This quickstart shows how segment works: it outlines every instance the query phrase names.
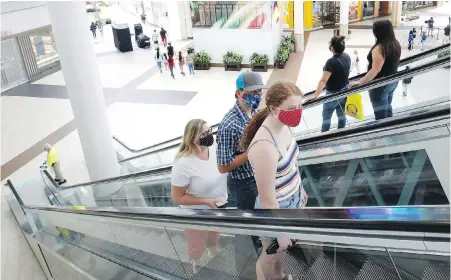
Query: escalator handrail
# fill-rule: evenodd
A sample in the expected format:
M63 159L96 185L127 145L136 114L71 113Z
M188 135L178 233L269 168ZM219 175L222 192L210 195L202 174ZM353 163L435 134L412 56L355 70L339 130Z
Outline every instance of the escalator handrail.
M282 232L288 227L313 228L331 228L347 230L406 231L413 232L421 232L450 234L450 205L422 206L357 207L286 209L260 209L248 211L244 210L228 209L215 210L209 209L192 209L173 207L105 207L87 207L83 210L66 207L24 205L23 208L33 210L54 211L59 212L117 218L188 224L195 225L207 225L217 227L232 227L239 224L266 227L279 227Z
M447 43L438 47L425 51L415 55L410 56L401 60L399 65L400 67L423 59L438 53L449 48L451 43ZM140 149L134 149L128 146L117 138L116 136L112 136L117 142L128 150L134 153L138 153L149 149L153 149L170 143L176 141L181 142L182 136L177 137L169 140ZM123 162L151 154L160 152L160 148L156 150L147 152L143 154L137 155L121 160L119 162ZM351 81L359 79L365 76L367 72L349 78L350 82ZM311 91L304 94L307 97L313 95L315 91ZM212 126L213 132L214 132L220 124L216 124ZM161 148L164 150L167 148ZM179 143L176 144L179 145Z
M325 103L340 99L350 95L396 82L416 75L431 71L435 69L440 68L444 66L449 65L449 56L438 60L428 63L419 66L408 70L401 71L397 73L390 76L377 79L364 84L360 86L345 90L341 91L307 102L303 105L304 109L312 107L321 105ZM175 148L181 144L178 142L168 146L155 150L151 151L120 160L119 163L125 162L160 152ZM216 134L218 125L214 125L213 134ZM176 138L170 141L175 141L178 139L181 141L181 138Z
M444 117L449 118L450 112L450 108L449 103L441 106L433 108L430 108L422 112L413 113L408 115L403 115L372 122L362 126L354 126L343 129L331 131L317 135L310 135L296 140L298 145L302 151L303 146L315 143L329 141L347 136L354 136L358 133L363 133L373 131L377 129L381 129L388 128L409 123L424 121L439 117ZM122 181L132 179L136 179L144 177L160 175L167 175L173 169L171 164L147 170L125 175L89 182L82 183L68 186L54 186L63 189L67 189L93 185L109 183L117 181ZM50 178L52 176L44 169L44 174Z

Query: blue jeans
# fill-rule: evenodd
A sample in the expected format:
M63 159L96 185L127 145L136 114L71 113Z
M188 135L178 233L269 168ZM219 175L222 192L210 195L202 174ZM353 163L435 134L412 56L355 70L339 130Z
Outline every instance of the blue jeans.
M251 177L246 179L238 179L228 178L227 182L229 195L228 198L228 206L237 206L238 209L243 210L254 210L256 198L258 194L255 178ZM235 264L237 276L243 269L248 260L251 255L258 256L258 250L260 247L259 237L246 235L235 235L234 243L235 259Z
M391 103L393 98L393 94L398 85L398 81L394 83L390 84L377 88L369 90L369 95L372 105L375 117L376 120L383 119L393 116L393 111Z
M321 132L324 132L329 131L331 123L331 119L333 114L335 110L338 118L338 129L343 128L346 126L346 122L345 107L347 99L346 96L345 98L323 104L322 119L323 117ZM327 91L326 94L327 95L331 94L338 91ZM348 88L346 86L344 89Z
M192 73L194 73L194 67L192 63L188 63L189 72Z

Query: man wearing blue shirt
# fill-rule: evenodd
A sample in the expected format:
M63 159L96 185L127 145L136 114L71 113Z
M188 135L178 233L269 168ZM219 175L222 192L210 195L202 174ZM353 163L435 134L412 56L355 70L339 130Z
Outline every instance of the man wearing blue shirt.
M239 145L241 137L253 114L258 109L261 99L262 89L265 87L262 78L258 73L252 72L245 72L240 73L236 81L236 89L235 93L236 103L232 108L225 116L218 127L217 140L217 161L219 173L228 173L228 179L227 183L229 192L229 198L228 202L229 206L237 206L238 209L247 210L253 210L255 205L255 201L258 194L254 173L248 159L246 150L240 149ZM251 236L255 249L258 250L259 244L258 237Z

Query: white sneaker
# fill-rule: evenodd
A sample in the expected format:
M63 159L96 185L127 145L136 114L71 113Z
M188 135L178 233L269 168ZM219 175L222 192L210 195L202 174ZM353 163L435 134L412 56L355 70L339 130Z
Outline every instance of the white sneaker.
M200 260L192 260L193 271L194 273L198 273L201 269L202 268L200 262Z

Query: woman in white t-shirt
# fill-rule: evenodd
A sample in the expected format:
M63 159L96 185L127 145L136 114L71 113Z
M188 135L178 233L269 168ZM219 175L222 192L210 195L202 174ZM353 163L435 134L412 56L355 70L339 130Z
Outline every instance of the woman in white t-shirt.
M185 128L183 139L174 163L171 176L171 199L182 208L207 209L215 209L226 204L227 200L227 174L222 174L217 170L216 155L216 149L211 129L204 120L195 119L188 122ZM185 232L187 240L188 252L193 264L193 269L196 274L200 269L200 259L204 253L206 246L209 250L209 256L214 257L219 251L219 233L215 232L186 229Z

